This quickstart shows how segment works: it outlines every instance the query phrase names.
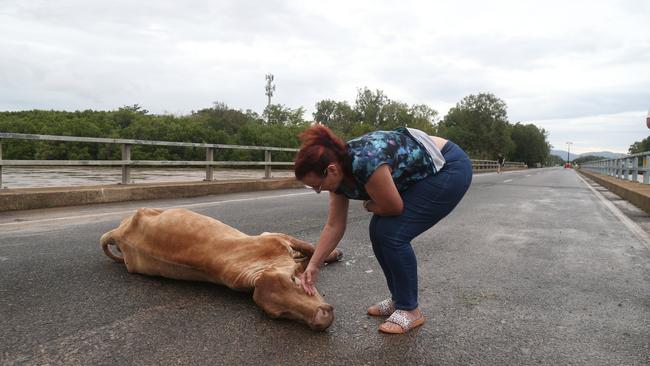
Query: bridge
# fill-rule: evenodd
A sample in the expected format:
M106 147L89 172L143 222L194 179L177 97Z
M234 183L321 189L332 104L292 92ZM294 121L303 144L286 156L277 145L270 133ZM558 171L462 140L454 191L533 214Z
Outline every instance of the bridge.
M650 265L649 216L571 169L547 168L475 175L469 192L454 213L412 242L419 261L420 303L428 323L404 336L389 336L376 332L381 320L364 315L367 306L387 295L381 271L372 253L367 232L370 215L352 201L347 232L340 245L346 254L344 260L324 267L317 287L335 309L335 321L328 331L317 333L296 322L269 319L252 301L252 295L205 283L185 282L127 274L124 267L106 258L99 247L99 237L138 207L183 207L216 218L248 234L277 230L315 243L325 219L327 197L302 188L224 194L216 196L163 199L0 213L0 316L3 320L3 335L0 339L0 365L62 364L69 365L110 364L345 364L500 365L504 364L647 365L650 360Z
M272 166L281 166L290 167L294 163L290 161L272 161L273 152L286 153L294 153L299 150L295 148L162 141L66 136L44 135L0 132L0 211L33 209L99 203L140 200L151 198L163 198L201 196L231 192L285 188L302 186L293 179L271 179ZM48 189L16 189L3 184L3 171L7 168L26 167L44 167L52 169L63 167L119 167L121 171L121 184L92 186L77 188L60 187ZM2 150L3 139L8 141L23 140L30 142L65 143L79 143L97 145L119 145L121 153L121 160L57 160L3 159ZM177 184L135 184L131 172L133 167L205 167L205 179L201 182L185 182ZM138 160L133 158L131 149L135 147L151 147L191 149L205 149L205 160L200 161L168 160ZM257 180L215 181L215 168L220 166L251 167L264 167L264 181ZM217 150L239 150L263 152L263 159L244 161L215 161L214 157ZM497 161L472 159L472 167L475 172L495 171L497 167ZM504 170L527 168L523 162L506 162Z

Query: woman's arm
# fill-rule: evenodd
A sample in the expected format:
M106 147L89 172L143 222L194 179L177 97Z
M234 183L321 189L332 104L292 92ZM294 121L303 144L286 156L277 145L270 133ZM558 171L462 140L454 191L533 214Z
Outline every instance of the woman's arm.
M369 211L382 216L395 216L400 215L403 211L403 201L395 185L392 177L390 168L387 164L383 164L376 169L365 186L365 188L372 200L363 206Z
M320 266L331 252L335 249L344 234L346 229L349 201L345 196L334 193L329 193L329 209L327 222L321 233L318 244L310 262Z
M344 234L346 229L349 200L345 196L334 193L329 193L329 209L327 222L321 233L319 240L314 253L309 262L302 277L302 285L305 292L311 295L315 295L315 290L314 285L317 279L319 268L327 257L337 246Z

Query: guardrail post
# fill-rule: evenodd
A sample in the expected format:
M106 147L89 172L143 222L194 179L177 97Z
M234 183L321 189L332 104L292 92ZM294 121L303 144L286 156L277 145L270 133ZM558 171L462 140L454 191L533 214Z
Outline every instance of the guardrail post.
M2 160L2 140L0 140L0 190L3 189L2 180L3 166L1 162Z
M271 165L267 165L269 164L265 165L265 174L264 178L267 179L271 178ZM265 150L265 162L270 163L271 161L271 151L269 150Z
M638 182L638 157L634 157L633 160L632 181L633 180L634 182Z
M650 167L648 167L648 160L650 160L650 155L647 155L643 157L643 170L644 168L643 175L643 184L650 184L650 171L648 170Z
M126 164L127 165L122 165L122 184L129 184L131 180L130 176L131 170L131 169L130 165ZM121 148L122 156L122 161L128 161L130 164L131 156L131 145L129 144L122 144Z
M213 179L213 165L207 163L206 168L206 176L205 181L212 181ZM214 150L212 147L208 147L207 149L206 147L206 162L210 163L213 161L214 155Z
M629 159L627 158L625 158L623 162L623 174L624 180L629 180Z

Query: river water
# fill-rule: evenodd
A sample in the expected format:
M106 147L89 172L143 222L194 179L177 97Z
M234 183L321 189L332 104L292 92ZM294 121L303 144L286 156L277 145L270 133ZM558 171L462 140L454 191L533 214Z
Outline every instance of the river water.
M93 185L112 184L121 183L121 167L2 167L2 187L9 188L67 187ZM203 168L131 168L131 178L133 183L183 182L204 181L206 174ZM241 179L259 179L264 177L264 169L220 169L214 169L213 177L215 181ZM272 170L272 178L294 177L293 170Z
M2 167L2 188L30 188L53 187L68 187L94 185L113 184L121 183L121 167ZM131 168L131 178L133 183L185 182L200 181L205 180L205 169L201 168ZM215 181L242 179L260 179L264 177L264 169L233 169L215 168L212 176ZM272 178L279 178L294 177L293 170L272 170ZM638 182L643 183L643 176L639 175Z

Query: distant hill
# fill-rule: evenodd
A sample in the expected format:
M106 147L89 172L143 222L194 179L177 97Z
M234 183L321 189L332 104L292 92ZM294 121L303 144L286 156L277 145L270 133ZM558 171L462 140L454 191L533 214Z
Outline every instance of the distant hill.
M588 156L586 155L600 156L604 157L608 159L616 158L627 155L626 154L609 152L610 151L601 151L597 152L593 152L583 153L578 156Z
M586 156L590 155L595 156L600 156L604 158L609 159L616 158L621 156L625 156L625 154L609 152L610 151L600 151L596 152L588 152L580 154L576 154L570 153L570 160L573 160L582 156ZM559 157L565 160L567 159L567 151L563 150L559 150L551 149L551 154Z
M553 155L557 156L565 160L567 159L567 151L561 150L557 150L551 149L550 153ZM580 156L572 153L571 152L569 160L573 160L579 157Z

